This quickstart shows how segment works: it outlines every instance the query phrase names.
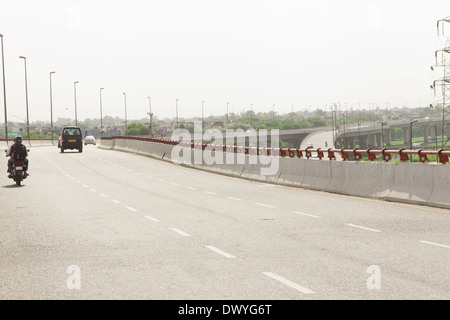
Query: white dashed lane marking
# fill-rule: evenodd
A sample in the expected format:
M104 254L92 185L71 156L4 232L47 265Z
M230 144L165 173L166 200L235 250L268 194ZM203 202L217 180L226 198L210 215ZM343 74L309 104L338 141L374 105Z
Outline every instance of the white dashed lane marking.
M157 219L150 216L146 216L144 217L154 222L159 222L161 221Z
M269 205L260 203L256 203L256 205L262 206L270 208L276 208L273 206Z
M213 246L209 246L211 245L205 247L215 252L216 253L228 258L236 258L236 257L221 250Z
M321 218L318 216L314 215L301 212L293 212L297 214L306 216L316 218Z
M263 272L263 274L284 284L290 287L303 293L308 294L314 293L313 291L300 285L282 277L271 272Z
M171 230L183 236L187 237L191 236L189 234L185 233L186 232L180 230L176 228L170 228Z
M374 229L361 226L352 224L348 224L348 223L345 225L350 226L356 228L357 228L370 231L375 232L382 232L379 230Z

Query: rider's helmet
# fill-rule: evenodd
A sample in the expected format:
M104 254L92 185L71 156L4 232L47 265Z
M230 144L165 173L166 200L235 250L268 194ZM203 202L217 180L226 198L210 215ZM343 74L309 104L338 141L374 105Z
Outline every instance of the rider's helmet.
M22 137L21 136L17 136L14 138L14 142L16 142L21 143L22 141Z

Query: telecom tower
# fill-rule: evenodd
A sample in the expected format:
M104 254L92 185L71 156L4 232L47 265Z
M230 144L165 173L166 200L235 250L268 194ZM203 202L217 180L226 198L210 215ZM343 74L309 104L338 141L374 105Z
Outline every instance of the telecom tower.
M443 70L442 78L435 80L431 86L434 91L435 103L431 105L432 107L437 106L442 106L442 129L441 133L442 137L442 150L450 139L450 127L448 121L446 121L446 117L450 114L448 107L450 104L450 40L447 38L444 48L435 51L436 65L431 67L432 71L439 67L439 68ZM437 27L438 37L440 34L440 30L442 27L442 35L444 35L444 26L446 23L450 23L450 16L448 17L437 21ZM436 88L440 88L441 95L437 92ZM447 140L443 139L447 133Z

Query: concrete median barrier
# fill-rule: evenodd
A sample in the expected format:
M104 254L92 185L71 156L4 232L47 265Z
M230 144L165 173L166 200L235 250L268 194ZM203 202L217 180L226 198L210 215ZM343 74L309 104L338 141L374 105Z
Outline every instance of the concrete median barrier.
M279 158L280 168L277 173L273 178L276 183L286 185L302 186L304 175L305 177L305 166L302 159Z
M261 175L261 169L265 166L260 163L255 163L253 155L248 155L218 151L209 156L223 159L222 164L204 160L202 150L178 146L180 152L185 152L187 161L181 165L230 176L238 177L260 182L267 182L355 196L401 202L426 205L444 208L450 208L450 198L448 194L450 187L450 165L443 165L412 163L399 163L313 160L283 157L278 157L279 169L271 175ZM178 164L177 159L172 159L172 151L175 145L128 139L102 140L100 148L134 153L168 161Z
M334 190L334 192L345 193L345 194L371 198L385 199L390 191L390 187L392 167L384 163L366 162L336 161L329 161L331 170L331 178L328 186L329 190Z
M105 140L107 139L103 139L100 141L100 145L99 147L103 149L113 149L115 145L115 139L111 139Z
M438 167L432 164L428 165L424 165L417 163L398 163L394 165L395 169L393 171L390 183L390 191L387 197L392 200L401 199L406 202L421 204L428 204L434 193L439 194L443 190L434 190L434 183L439 180L439 177L435 175L441 170L434 170Z
M433 165L433 190L428 200L429 204L430 203L436 204L437 206L449 208L450 209L449 201L450 195L450 166L446 165Z

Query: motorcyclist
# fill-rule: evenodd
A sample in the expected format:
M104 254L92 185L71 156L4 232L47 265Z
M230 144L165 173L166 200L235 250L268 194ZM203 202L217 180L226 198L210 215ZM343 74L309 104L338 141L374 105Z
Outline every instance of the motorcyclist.
M22 160L24 163L24 170L25 176L26 176L30 175L27 173L28 169L28 159L26 158L28 155L27 148L22 143L22 138L21 136L17 136L14 140L14 144L11 145L6 155L10 157L10 159L8 159L8 168L7 172L11 174L14 163L17 160Z

